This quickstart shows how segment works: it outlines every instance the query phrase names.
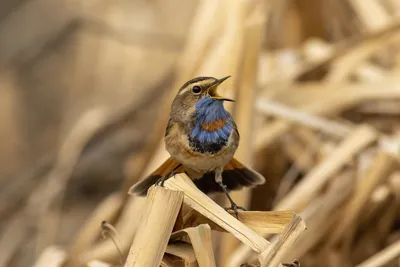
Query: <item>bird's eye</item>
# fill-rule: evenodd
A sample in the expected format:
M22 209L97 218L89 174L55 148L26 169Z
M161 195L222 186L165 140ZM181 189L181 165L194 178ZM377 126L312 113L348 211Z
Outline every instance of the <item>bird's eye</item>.
M195 86L192 88L192 92L196 94L200 93L201 92L201 88L199 86Z

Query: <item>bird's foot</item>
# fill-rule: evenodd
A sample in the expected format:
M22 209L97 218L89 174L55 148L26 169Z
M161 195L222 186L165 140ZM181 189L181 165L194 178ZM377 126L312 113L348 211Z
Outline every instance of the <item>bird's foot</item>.
M282 263L283 266L288 267L300 267L300 262L297 260L295 260L291 263Z
M229 194L228 190L227 189L226 185L223 184L222 181L217 181L217 182L220 186L223 191L227 197L231 205L231 207L229 208L225 208L226 211L231 210L233 210L234 213L236 218L239 219L238 216L238 211L239 209L244 210L246 210L245 209L241 207L236 205L236 204L233 200Z
M224 209L227 211L233 211L235 215L235 216L238 220L238 212L239 210L246 211L246 209L240 206L238 206L233 202L232 204L231 202L231 207L225 207Z
M172 171L166 175L165 175L161 177L156 181L155 185L159 186L164 187L164 185L165 181L169 179L170 178L175 175L175 170Z

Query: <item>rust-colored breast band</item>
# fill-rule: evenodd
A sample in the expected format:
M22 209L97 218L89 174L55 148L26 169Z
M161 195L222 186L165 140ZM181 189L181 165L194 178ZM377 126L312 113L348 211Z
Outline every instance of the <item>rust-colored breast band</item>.
M220 129L226 125L227 121L227 120L222 119L218 119L212 122L208 123L205 122L201 124L201 128L206 131L211 132L216 131Z

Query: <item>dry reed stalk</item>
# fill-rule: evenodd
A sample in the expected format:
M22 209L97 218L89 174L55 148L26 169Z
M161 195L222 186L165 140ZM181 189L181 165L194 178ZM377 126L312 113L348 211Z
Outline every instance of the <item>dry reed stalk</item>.
M389 186L392 192L395 194L396 198L400 199L400 171L395 171L391 176L389 179Z
M183 266L186 267L196 267L200 266L197 263L196 255L192 247L188 244L181 242L180 243L176 243L168 244L168 245L165 252L169 254L173 255L183 260ZM171 266L176 266L175 264Z
M355 128L351 134L341 142L337 148L323 161L319 164L298 184L274 207L274 210L285 210L302 211L319 192L326 183L331 179L333 174L334 174L342 168L356 155L364 148L375 141L377 137L377 133L372 129L366 126L360 126ZM235 259L246 259L250 256L251 252L248 248L241 246L233 253Z
M362 215L361 213L360 216L360 220L362 224L366 224L370 223L377 217L378 213L382 212L382 209L384 209L389 205L392 200L391 196L392 196L393 192L391 192L390 187L387 185L383 184L374 189L374 190L371 194L371 196L368 201L365 205L369 209L363 209ZM361 228L362 226L358 227Z
M177 261L176 257L168 254L164 254L160 267L172 267L176 266L177 262Z
M382 240L382 242L388 238L390 233L392 230L393 225L398 217L397 217L400 206L399 200L395 198L392 194L391 198L391 202L390 200L391 205L388 208L383 210L378 218L377 217L376 224L376 228L379 238L374 239L376 240Z
M361 45L356 47L350 51L347 52L346 56L340 58L336 60L333 64L333 68L327 76L325 80L329 82L340 82L344 81L347 76L352 72L359 63L365 60L372 55L380 50L384 49L391 45L396 45L400 40L400 32L397 28L397 31L391 32L378 36L374 39L370 40L369 42L365 42Z
M302 47L301 48L301 53L304 57L306 61L312 64L315 64L321 62L331 56L332 56L336 47L321 39L317 38L311 38L307 40L306 40Z
M391 155L384 152L378 152L373 163L369 169L364 180L358 185L353 196L350 201L347 205L344 211L346 215L343 219L341 223L331 236L330 244L335 244L342 238L344 234L349 235L349 229L352 229L351 234L354 230L354 224L359 216L362 209L371 195L373 189L385 180L388 176L392 170L396 163L396 159Z
M8 266L9 261L10 261L17 250L21 245L29 233L25 216L24 212L20 212L15 214L12 218L10 218L8 222L3 229L3 231L0 237L0 267L4 267Z
M292 135L305 147L305 152L307 156L307 160L314 166L324 159L329 152L325 147L329 147L329 143L337 141L329 139L330 142L324 140L324 136L318 132L316 132L309 128L303 127L294 127L290 133Z
M397 241L397 242L387 247L378 253L376 254L357 266L358 267L376 267L383 266L394 259L395 259L400 256L400 241Z
M389 0L388 2L391 10L392 10L395 16L398 16L400 13L400 3L398 1L394 0Z
M301 210L310 202L335 173L336 173L344 166L358 153L364 148L376 140L377 134L374 130L366 126L359 126L352 131L338 146L324 161L319 164L285 197L279 202L275 208L275 210L283 210L288 209L296 211Z
M304 111L296 110L288 107L282 104L266 99L261 99L257 101L257 109L264 114L276 116L280 118L285 119L289 121L301 124L322 132L328 135L338 138L346 136L351 130L351 127L347 125L319 117L315 115L308 113Z
M289 251L294 243L299 237L302 232L307 228L304 221L300 216L296 215L286 229L279 238L277 242L271 246L265 251L261 253L258 257L262 267L273 267L278 266L282 262L283 258Z
M323 239L327 232L335 221L334 216L335 212L340 211L339 208L352 193L354 188L353 182L354 172L352 171L346 171L336 177L334 182L330 189L325 194L318 197L300 214L307 223L307 229L295 244L295 249L289 252L287 256L288 258L301 257L309 251L319 242Z
M390 102L386 100L387 101L382 101L376 100L372 102L367 102L363 104L361 104L357 110L359 113L370 115L368 114L387 115L400 115L400 108L398 105L397 101Z
M237 238L256 252L260 253L265 250L269 246L269 242L258 235L252 230L228 213L214 202L206 195L197 189L197 188L186 174L178 174L166 181L165 187L172 190L179 190L185 192L184 203L197 211L214 222L227 231L233 234Z
M41 254L33 266L34 267L61 267L63 264L67 256L67 253L63 250L57 247L53 246L46 248Z
M289 104L293 106L298 106L306 111L322 115L332 115L354 106L370 100L396 100L400 99L400 93L397 87L399 82L399 77L391 77L382 81L371 83L345 83L340 85L340 90L337 89L338 87L337 83L322 83L324 84L313 83L294 85L289 89L283 92L275 97L276 101ZM376 90L376 88L380 88L380 90Z
M188 31L187 43L180 62L179 69L180 80L184 82L187 79L196 75L199 66L202 62L214 38L222 33L222 20L220 14L223 10L223 3L218 1L206 0L202 0L199 7L198 7L190 28ZM198 32L204 33L199 36ZM204 29L211 29L205 32Z
M112 265L101 261L96 260L92 260L94 261L91 261L87 263L87 267L112 267Z
M140 219L146 207L146 198L138 198L132 197L127 199L127 203L126 203L121 215L115 225L117 232L122 234L120 236L121 248L123 255L127 254L132 243L133 238L140 223ZM80 253L77 257L79 262L83 264L91 260L95 260L96 259L105 261L110 262L118 260L119 256L118 252L115 247L115 246L111 240L106 240L101 243L95 245Z
M298 72L296 76L296 80L300 81L304 81L313 74L317 73L321 73L325 74L328 68L331 68L337 61L341 61L354 51L360 51L365 50L364 47L372 47L371 43L372 44L376 42L380 38L391 34L396 31L399 27L399 23L396 21L392 21L392 23L386 27L377 30L371 31L361 37L357 36L349 40L344 41L343 43L336 46L334 53L330 53L327 57L321 59L310 66L307 66L303 69Z
M136 236L135 237L125 264L125 267L139 266L154 267L158 267L160 264L165 250L179 211L182 205L183 199L183 193L181 192L166 190L164 187L154 186L149 189L147 199L146 212L143 216Z
M277 202L278 204L284 196L288 194L288 193L294 185L297 178L300 173L299 169L295 165L291 165L287 171L286 171L282 177L274 199L272 205L272 206L276 206Z
M48 244L53 243L58 229L58 225L53 224L59 220L48 220L48 216L52 209L59 214L66 186L74 168L84 148L88 141L106 122L107 114L105 110L101 109L92 109L85 113L68 135L58 153L56 164L47 176L46 183L42 184L39 190L36 194L32 194L27 204L27 209L35 211L38 221L36 222L39 230L37 240L37 250L40 251L45 248Z
M251 24L247 24L246 30L239 36L243 38L239 41L243 43L239 49L242 50L238 54L237 65L231 66L237 69L234 71L241 74L237 77L236 90L236 101L234 112L235 121L240 132L241 144L235 154L237 158L245 164L252 166L251 157L252 143L254 120L254 102L256 95L256 88L258 61L265 23L260 23L257 17L252 17ZM222 236L220 247L219 263L222 267L226 265L226 261L232 250L238 246L238 240L229 235ZM250 189L245 188L243 190L232 192L231 195L235 202L244 207L247 207L250 200ZM252 1L262 5L254 11L261 12L266 10L262 1ZM249 12L251 1L249 3L245 4L241 3L241 9ZM245 20L245 15L241 10L240 20ZM245 21L238 21L242 28ZM239 28L241 32L245 29Z
M109 196L102 201L92 213L88 220L84 224L72 243L69 250L69 255L75 255L82 251L87 249L91 245L93 244L96 239L99 235L99 227L102 221L110 221L116 216L119 211L122 204L122 196L118 193L114 193Z
M9 183L5 184L4 182L0 183L0 219L5 218L9 216L18 210L23 203L23 201L27 199L32 189L45 178L45 174L49 171L53 163L54 156L49 154L42 158L33 166L27 170L20 176L11 179Z
M322 138L319 134L318 132L313 131L313 130L306 127L297 127L293 129L292 134L298 138L300 142L306 145L309 149L313 151L313 153L311 154L317 155L321 153L321 148L323 145Z
M365 0L367 1L359 0L351 0L347 2L349 2L352 6L359 17L361 21L365 28L369 31L378 30L383 28L387 26L391 21L391 19L387 13L384 7L375 0ZM374 20L369 19L374 17Z
M311 169L312 169L314 165L313 158L313 154L308 152L308 147L300 143L297 139L297 138L291 135L285 135L282 139L282 148L285 153L291 160L295 164L296 168L305 173L306 173Z
M293 247L296 248L286 253L285 258L290 259L301 257L318 242L332 225L332 223L326 223L327 219L332 222L335 223L336 214L334 212L346 199L351 193L353 188L351 179L355 174L351 171L345 171L338 177L338 181L327 194L320 196L307 207L301 214L302 218L307 224L307 231L304 232L296 242ZM251 260L255 260L255 259L247 247L242 246L242 247L235 251L232 255L229 266L235 266L250 259ZM270 241L275 244L278 237L275 237Z
M270 145L280 136L282 135L289 129L290 125L287 121L281 120L277 120L271 123L267 124L266 124L259 129L256 134L254 143L254 147L261 149Z
M177 239L182 237L186 235L188 236L192 245L197 261L199 267L214 267L216 266L211 237L211 229L209 225L205 224L201 224L196 227L185 228L185 229L172 233L171 240Z
M289 211L269 211L265 212L253 211L239 211L240 221L248 227L254 231L259 234L280 234L285 230L287 226L292 220L295 214ZM218 225L198 212L194 211L190 213L186 219L185 217L184 227L193 226L201 224L208 224L212 230L225 232L226 230L222 228Z
M320 89L321 85L314 85L319 88L308 89L311 85L300 86L301 88L290 90L278 97L278 101L280 100L284 102L292 102L291 99L295 100L295 103L299 103L300 112L308 112L317 115L330 115L338 113L365 100L384 97L385 98L400 98L399 90L390 89L385 92L385 89L379 91L372 89L368 92L364 90L354 90L354 86L347 86L346 91L338 90L336 89L336 85L331 84L332 87L326 85L323 91ZM255 146L260 149L265 147L273 143L278 138L291 128L291 122L281 120L277 120L269 124L267 124L257 131ZM309 103L309 99L313 99L313 101ZM297 117L300 115L297 112ZM318 98L317 102L314 100ZM304 93L308 91L310 93ZM354 93L348 93L352 91ZM262 99L258 101L264 101Z
M381 81L387 78L388 74L383 68L376 65L368 64L366 62L362 62L354 72L354 76L356 77L358 81L363 82L376 82Z
M223 96L232 98L236 93L231 89L227 90L225 88L236 88L237 82L239 77L238 73L242 52L244 32L243 26L248 5L248 2L238 1L222 1L221 4L222 22L224 27L221 29L221 33L211 49L206 59L198 70L197 75L206 75L211 73L217 77L222 77L230 74L232 78L224 82L224 85L219 90ZM232 106L227 106L228 110L230 110Z

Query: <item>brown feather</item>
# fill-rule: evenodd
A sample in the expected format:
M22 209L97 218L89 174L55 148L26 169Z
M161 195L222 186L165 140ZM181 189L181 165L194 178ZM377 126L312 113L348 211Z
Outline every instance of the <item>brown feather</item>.
M226 185L228 190L238 190L244 187L249 187L262 184L265 182L265 178L260 174L244 165L234 158L224 167L222 175L224 185ZM169 158L157 169L146 178L138 182L132 187L131 192L141 196L146 195L148 189L162 177L168 174L175 168L177 168L175 173L185 173L185 168L172 158ZM198 188L205 193L223 192L219 185L215 182L215 175L214 170L206 173L200 178L193 181Z
M147 190L154 184L163 176L167 175L173 170L176 168L175 173L183 173L185 172L183 166L178 162L171 158L168 158L164 163L146 178L140 181L133 186L130 191L131 192L142 196L147 194Z
M232 159L224 168L222 175L223 184L227 187L228 191L241 189L243 187L249 187L265 183L265 179L262 175L251 169L245 166L233 157ZM219 192L223 192L219 185L215 182L215 174L212 170L212 172L205 173L202 178L194 181L194 182L199 189L205 193Z

